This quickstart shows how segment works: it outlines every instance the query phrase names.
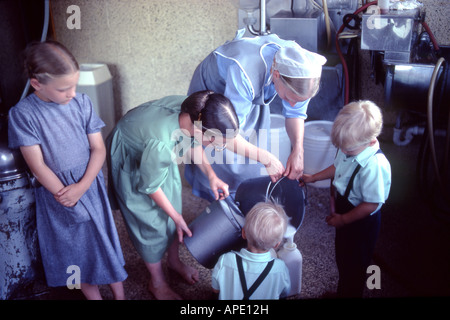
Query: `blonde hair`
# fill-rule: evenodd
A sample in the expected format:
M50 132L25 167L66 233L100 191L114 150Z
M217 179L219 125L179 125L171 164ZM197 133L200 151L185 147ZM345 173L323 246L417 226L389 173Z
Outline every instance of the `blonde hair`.
M244 228L245 234L248 244L260 250L268 251L270 249L275 247L280 242L281 242L286 231L288 220L287 216L284 210L280 205L270 202L261 202L253 206L246 216Z
M334 121L331 133L331 141L336 147L345 150L351 150L368 143L377 138L381 132L383 123L382 113L379 107L371 101L366 100L364 101L360 101L352 102L343 107Z
M314 97L318 93L320 86L320 78L292 78L284 76L280 74L280 77L285 85L289 89L299 97L307 97L308 99Z

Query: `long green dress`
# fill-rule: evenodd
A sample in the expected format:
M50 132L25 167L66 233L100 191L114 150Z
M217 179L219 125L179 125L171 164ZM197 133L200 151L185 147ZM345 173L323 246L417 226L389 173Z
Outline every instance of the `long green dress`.
M181 215L182 205L182 184L174 149L181 142L180 133L179 120L180 106L187 96L171 96L145 103L129 111L119 122L108 138L108 160L110 188L109 192L112 208L121 210L132 242L144 261L151 263L160 261L175 235L176 228L173 220L147 195L156 192L160 187L175 208ZM190 141L191 137L184 136L185 139Z

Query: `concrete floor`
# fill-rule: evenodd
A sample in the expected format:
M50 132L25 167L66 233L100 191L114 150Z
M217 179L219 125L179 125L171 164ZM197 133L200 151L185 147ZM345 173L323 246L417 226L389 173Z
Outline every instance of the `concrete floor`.
M389 199L382 209L382 225L373 263L379 266L381 271L381 289L365 290L365 298L417 297L450 297L450 214L441 214L427 204L417 181L416 168L416 160L419 150L421 137L416 137L409 145L402 147L396 146L392 141L392 126L387 125L380 139L381 145L392 166L392 187ZM338 276L334 258L334 229L324 222L329 209L328 199L329 189L308 187L308 203L303 223L295 237L295 241L303 256L302 293L289 299L321 299L325 293L335 291ZM120 212L114 213L126 262L126 269L129 275L124 284L127 298L131 300L151 300L155 298L147 291L149 275L142 261L133 247L126 232ZM203 268L191 255L184 245L180 247L180 255L185 262L196 267L200 273L200 281L192 286L185 283L175 274L166 270L172 287L187 300L206 300L215 299L210 287L211 277L211 270ZM208 204L205 200L193 196L189 184L183 182L183 215L188 223L201 213ZM36 299L83 299L79 291L62 288L43 291ZM112 299L108 286L102 286L101 290L105 299Z

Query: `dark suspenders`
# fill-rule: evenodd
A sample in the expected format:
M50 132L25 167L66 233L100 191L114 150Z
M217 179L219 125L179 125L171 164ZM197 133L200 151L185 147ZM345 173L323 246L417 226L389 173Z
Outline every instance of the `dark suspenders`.
M259 286L265 278L270 271L274 263L274 260L271 260L267 265L261 274L256 280L250 288L251 289L247 289L247 286L244 272L243 268L242 259L237 253L236 256L236 260L237 264L242 288L244 295L243 300L249 300L250 297Z
M359 163L358 165L355 169L350 179L345 192L344 194L344 198L348 199L349 194L351 190L353 187L353 182L356 175L359 171L361 169L361 165ZM381 149L377 149L379 150L374 154L382 153Z

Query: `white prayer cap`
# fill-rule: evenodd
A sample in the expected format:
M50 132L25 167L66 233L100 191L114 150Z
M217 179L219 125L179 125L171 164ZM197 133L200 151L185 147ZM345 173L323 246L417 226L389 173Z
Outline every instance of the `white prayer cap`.
M291 78L317 78L321 76L322 67L327 61L325 57L316 53L309 51L298 46L294 47L283 47L279 49L275 55L275 70L278 70L281 75Z

